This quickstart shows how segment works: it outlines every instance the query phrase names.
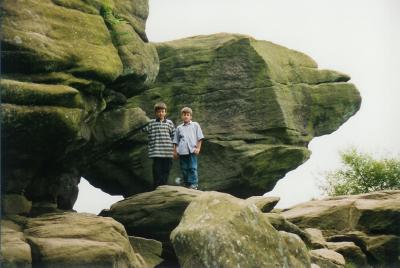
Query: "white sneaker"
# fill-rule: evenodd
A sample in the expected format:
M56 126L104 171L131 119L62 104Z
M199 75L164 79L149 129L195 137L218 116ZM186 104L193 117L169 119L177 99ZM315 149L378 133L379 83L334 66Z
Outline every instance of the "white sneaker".
M175 184L178 185L182 185L182 179L180 177L176 177L175 180Z

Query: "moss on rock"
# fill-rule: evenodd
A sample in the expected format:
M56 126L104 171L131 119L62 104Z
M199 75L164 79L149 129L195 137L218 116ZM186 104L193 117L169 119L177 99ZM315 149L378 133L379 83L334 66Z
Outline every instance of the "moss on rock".
M21 105L35 105L62 106L70 108L83 108L83 102L78 90L73 88L61 85L53 85L39 84L27 83L4 79L0 81L1 96L2 102Z
M3 17L2 22L2 69L7 72L21 72L28 73L57 71L61 70L84 77L93 78L102 81L113 81L122 73L122 63L112 42L108 31L101 17L96 15L88 14L73 9L69 9L56 5L50 0L37 2L33 0L22 3L6 0L2 6Z
M180 121L180 109L185 106L190 106L194 111L193 120L199 122L202 127L206 138L199 161L200 188L206 190L216 190L231 193L241 197L262 194L273 188L277 181L287 173L306 161L311 154L306 147L313 137L333 132L359 109L361 99L359 93L353 84L345 82L351 79L347 75L334 71L318 69L316 62L305 54L270 42L257 40L248 36L222 33L212 35L198 36L156 44L160 60L160 70L154 85L139 92L128 100L128 106L142 108L150 117L153 113L153 104L158 101L167 102L169 117L178 125ZM148 159L131 159L131 164L138 163L143 167L149 167ZM172 178L181 176L176 166L171 173ZM134 180L143 181L143 177L148 172L143 172Z

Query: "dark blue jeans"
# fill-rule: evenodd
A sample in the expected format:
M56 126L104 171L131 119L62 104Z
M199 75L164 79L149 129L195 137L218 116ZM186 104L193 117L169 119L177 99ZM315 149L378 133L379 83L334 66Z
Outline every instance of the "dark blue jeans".
M180 162L180 168L182 173L183 179L184 184L188 186L198 186L198 182L197 163L197 156L194 154L191 154L187 155L181 155L179 156Z

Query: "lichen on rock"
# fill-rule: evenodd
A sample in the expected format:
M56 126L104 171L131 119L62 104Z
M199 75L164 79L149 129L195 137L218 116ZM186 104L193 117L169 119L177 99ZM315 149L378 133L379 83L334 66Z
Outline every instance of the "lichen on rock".
M293 234L277 232L254 204L250 205L245 201L226 194L214 192L206 192L192 201L186 210L181 221L171 234L171 239L181 267L230 267L234 266L247 267L310 267L310 261L305 244L300 238Z
M349 76L335 71L318 69L314 60L302 53L265 41L257 40L248 36L231 34L216 34L204 36L198 36L156 44L160 60L160 70L154 85L139 91L132 97L127 100L128 105L142 108L150 117L153 112L152 107L155 102L162 101L167 103L169 116L176 124L180 123L179 111L184 106L191 106L194 112L193 120L199 122L202 127L206 137L199 160L200 188L206 190L216 190L244 197L263 194L272 189L278 180L308 159L310 155L307 145L313 137L330 133L334 131L358 110L361 101L359 93L353 84L347 83ZM128 163L143 166L143 171L134 174L130 173L138 183L137 187L143 187L143 178L149 178L149 161L140 155L114 151L114 154L124 155ZM145 151L145 139L138 138L135 150L141 145ZM171 177L179 177L179 170L174 168ZM114 171L122 176L119 180L127 180L121 172ZM103 164L94 164L93 170ZM107 156L109 163L113 156Z

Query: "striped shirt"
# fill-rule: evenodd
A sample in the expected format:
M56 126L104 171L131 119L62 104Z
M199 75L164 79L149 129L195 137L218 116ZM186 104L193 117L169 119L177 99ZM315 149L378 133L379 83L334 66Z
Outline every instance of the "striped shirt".
M161 122L160 120L156 119L152 119L143 129L143 131L148 133L148 156L151 158L158 157L169 158L173 158L173 146L172 141L175 132L175 128L173 123L170 119L165 119Z

